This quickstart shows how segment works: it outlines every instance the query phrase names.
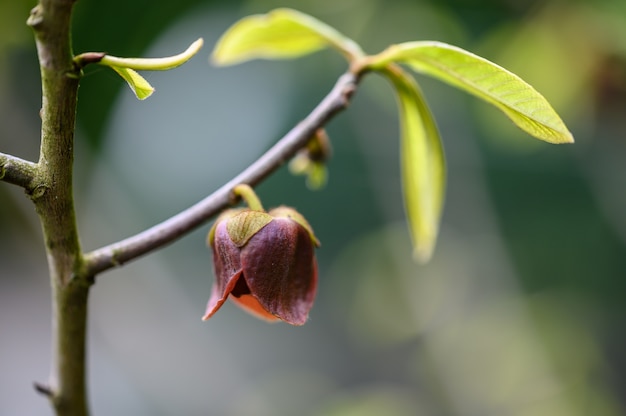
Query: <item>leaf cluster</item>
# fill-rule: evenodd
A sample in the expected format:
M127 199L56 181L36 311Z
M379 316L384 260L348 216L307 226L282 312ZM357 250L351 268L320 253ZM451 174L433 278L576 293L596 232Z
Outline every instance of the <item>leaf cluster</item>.
M218 65L231 65L254 59L285 59L299 57L329 47L336 49L349 61L351 71L358 76L371 71L377 72L389 80L393 86L397 97L401 130L401 163L405 208L414 247L414 255L418 260L427 261L431 256L435 245L444 201L446 173L444 149L435 120L417 82L401 65L405 66L415 72L431 76L469 93L498 108L520 128L536 138L551 143L571 143L574 139L562 120L544 97L518 76L490 61L458 47L435 41L418 41L393 45L376 55L366 55L358 44L324 23L295 10L281 8L262 15L248 16L235 23L220 39L213 52L212 61Z

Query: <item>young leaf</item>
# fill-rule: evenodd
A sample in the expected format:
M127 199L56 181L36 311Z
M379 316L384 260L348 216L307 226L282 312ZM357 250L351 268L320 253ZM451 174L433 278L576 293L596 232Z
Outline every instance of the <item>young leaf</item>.
M212 57L213 62L218 65L231 65L258 58L273 59L294 58L314 52L327 46L335 47L351 61L364 56L362 50L356 43L324 23L306 14L287 8L280 8L263 15L254 15L246 17L237 22L224 33L216 45Z
M394 45L371 60L369 67L374 69L382 67L391 62L405 63L418 72L432 76L468 92L492 104L501 110L519 127L536 138L552 143L573 143L573 137L561 119L545 98L532 87L516 75L492 62L455 46L433 41L419 41Z
M401 140L401 164L405 207L414 248L414 254L417 259L424 262L430 259L437 238L445 191L445 161L443 148L437 127L431 113L415 80L399 67L391 64L380 70L392 82L396 90L400 112Z
M326 166L324 163L310 160L305 154L297 154L290 162L288 166L291 174L298 175L306 175L306 184L309 189L314 190L319 190L324 188L327 182L328 174Z
M328 176L326 164L332 153L330 140L324 128L318 128L305 147L299 150L289 164L289 169L292 174L297 175L306 175L306 183L308 188L312 190L317 190L321 189L326 185Z
M129 68L120 67L114 66L110 67L117 72L128 84L131 89L139 100L143 100L149 97L154 92L154 88L140 75L135 71Z
M111 67L114 70L126 81L139 100L143 100L149 97L154 92L154 88L140 75L135 70L168 70L179 66L185 63L199 51L203 44L203 39L201 38L194 42L183 52L173 56L158 58L122 58L109 55L102 56L98 61L99 64Z

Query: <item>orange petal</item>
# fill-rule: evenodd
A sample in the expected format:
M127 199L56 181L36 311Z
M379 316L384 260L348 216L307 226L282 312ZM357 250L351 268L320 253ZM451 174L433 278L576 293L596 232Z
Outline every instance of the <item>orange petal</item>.
M212 291L211 296L207 304L206 312L202 319L203 320L207 320L218 311L226 300L238 281L242 274L240 271L231 277L224 289L223 293L219 293L219 289L217 284L212 285Z
M279 318L266 311L255 297L249 294L238 297L232 296L231 300L236 304L247 312L258 318L271 322L280 320Z

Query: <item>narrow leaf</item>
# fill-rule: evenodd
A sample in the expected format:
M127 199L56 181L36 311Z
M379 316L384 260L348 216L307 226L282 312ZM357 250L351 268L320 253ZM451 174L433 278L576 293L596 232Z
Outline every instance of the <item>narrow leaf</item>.
M401 140L401 164L405 207L414 248L414 255L419 261L426 262L431 257L437 238L445 191L445 161L443 148L437 127L429 108L424 99L422 93L414 79L396 65L390 65L380 70L394 85L397 95L400 114Z
M154 92L154 88L150 85L146 79L145 79L135 71L129 68L120 67L114 66L110 67L117 72L128 84L131 89L139 100L143 100L149 97Z
M350 61L365 55L356 43L324 23L306 14L288 8L280 8L263 15L254 15L246 17L237 22L224 33L216 45L212 57L213 62L218 65L231 65L256 58L275 59L294 58L311 53L328 46L334 47L344 54Z
M516 75L494 63L460 48L439 42L429 41L410 42L392 46L371 60L370 67L375 68L383 67L391 62L405 63L418 72L432 76L468 92L492 104L501 110L519 127L536 138L552 143L573 143L573 137L561 119L546 99L531 86Z

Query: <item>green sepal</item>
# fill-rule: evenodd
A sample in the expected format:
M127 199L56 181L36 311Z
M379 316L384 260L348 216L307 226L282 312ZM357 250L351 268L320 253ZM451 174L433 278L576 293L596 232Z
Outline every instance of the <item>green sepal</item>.
M221 221L226 220L245 210L244 208L238 208L234 209L228 209L224 211L217 217L209 231L207 238L207 244L212 246L214 241L215 235L215 230L217 226Z
M311 239L315 246L319 247L321 244L315 235L312 228L304 216L291 207L284 206L280 206L270 210L268 214L274 218L288 218L294 221L303 227L308 233Z
M248 210L244 210L227 219L226 228L230 238L237 247L243 247L249 240L253 236L264 227L272 221L272 216L267 213L260 211Z

